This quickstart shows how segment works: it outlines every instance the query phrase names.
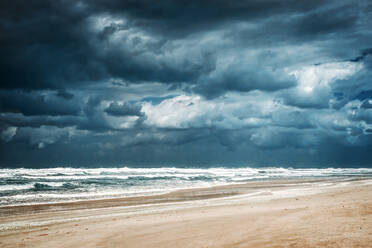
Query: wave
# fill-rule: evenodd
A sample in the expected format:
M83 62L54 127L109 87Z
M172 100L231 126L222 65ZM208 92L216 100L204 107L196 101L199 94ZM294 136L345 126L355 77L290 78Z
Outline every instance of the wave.
M205 187L224 184L245 182L252 180L262 180L296 178L315 177L340 177L357 176L361 177L372 176L372 168L349 168L299 169L275 167L253 168L225 168L221 167L215 168L177 168L173 167L153 168L137 168L123 167L121 168L59 168L37 169L0 169L0 205L22 204L36 202L47 202L64 201L74 199L93 199L107 197L118 197L167 192L178 189L197 187Z
M0 187L0 195L2 192L17 191L32 189L34 185L34 184L27 183L29 184L13 185L14 184L2 185Z
M52 184L42 183L35 183L33 186L32 190L37 191L52 191L74 189L79 187L80 186L76 185L69 183L64 183L61 185Z

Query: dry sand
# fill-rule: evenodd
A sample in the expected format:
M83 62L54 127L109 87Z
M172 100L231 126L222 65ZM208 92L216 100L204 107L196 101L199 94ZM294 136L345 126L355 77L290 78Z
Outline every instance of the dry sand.
M372 247L372 179L354 180L333 180L312 180L290 181L254 182L244 184L202 189L184 190L158 196L154 196L69 203L0 208L0 247L46 247L50 248L65 247L169 247L173 248L194 247L345 247Z

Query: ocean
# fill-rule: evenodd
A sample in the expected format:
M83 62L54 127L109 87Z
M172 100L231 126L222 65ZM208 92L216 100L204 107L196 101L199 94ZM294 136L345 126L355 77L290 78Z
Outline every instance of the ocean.
M113 198L159 194L170 192L179 189L183 189L241 183L254 180L293 179L298 178L357 177L372 177L372 168L360 168L356 169L350 168L300 169L271 167L261 168L176 168L172 167L162 168L133 168L123 167L121 168L64 168L30 169L21 168L15 169L0 169L0 206L22 205L29 204L64 202L84 200Z

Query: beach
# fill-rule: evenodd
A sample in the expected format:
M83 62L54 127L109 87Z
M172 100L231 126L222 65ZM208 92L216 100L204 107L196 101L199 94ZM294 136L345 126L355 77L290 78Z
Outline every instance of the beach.
M364 178L348 178L346 179L316 179L255 181L247 183L183 190L158 195L61 203L39 204L20 206L8 206L0 208L0 247L175 247L179 248L186 247L371 247L372 241L372 180Z

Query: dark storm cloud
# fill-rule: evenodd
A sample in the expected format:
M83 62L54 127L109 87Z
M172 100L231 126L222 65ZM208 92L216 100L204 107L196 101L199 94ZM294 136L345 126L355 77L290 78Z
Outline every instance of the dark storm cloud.
M349 6L354 7L349 3L341 3L338 1L298 1L292 0L284 1L266 0L262 1L258 0L251 0L227 3L222 0L214 0L205 2L184 0L175 2L173 1L162 1L151 4L144 0L119 1L115 0L111 1L96 1L91 5L92 9L101 11L104 10L117 15L123 15L133 19L137 24L156 32L167 33L178 38L182 37L198 32L207 31L211 29L217 29L232 24L242 22L256 22L272 18L278 18L283 21L292 15L300 16L301 21L294 24L288 22L288 26L296 25L298 31L302 25L304 31L308 33L325 33L331 30L335 30L347 27L353 23L354 12L349 15ZM324 23L317 22L317 18L323 18ZM343 17L344 11L348 16ZM330 14L336 15L331 19Z
M140 111L141 111L141 106L137 105L132 105L128 103L126 103L120 104L116 102L112 102L104 111L108 114L114 116L140 116L142 115Z
M15 127L29 127L38 128L45 125L48 126L54 126L62 128L65 127L69 127L77 125L78 123L82 121L82 117L68 116L25 116L21 114L7 113L9 114L2 113L0 116L0 122L6 127L12 126Z
M13 1L0 1L0 163L19 163L26 160L34 164L70 163L76 165L119 163L127 162L142 165L173 163L177 165L216 164L246 164L315 165L353 165L358 164L370 165L372 141L372 86L372 61L370 24L372 20L372 5L370 1L295 1L257 0L235 1L170 1L120 0L76 1L65 0L45 1Z
M355 59L351 61L354 63L363 63L363 68L357 73L347 78L342 80L338 80L332 87L333 92L341 93L344 98L347 98L347 100L353 100L357 99L361 101L372 98L372 88L370 82L372 75L372 57L371 53L365 50Z
M90 63L87 57L89 50L88 46L82 46L85 40L84 31L81 27L81 22L87 14L75 10L74 4L66 4L66 1L33 1L26 4L21 1L3 1L0 6L1 12L0 25L1 35L0 39L2 56L0 61L1 71L3 75L1 88L41 88L60 87L62 82L81 80L88 78L86 74ZM88 77L94 78L92 74Z
M372 107L372 101L368 100L367 100L363 101L363 102L361 106L361 108L366 109L371 109Z
M58 93L56 94L52 92L40 93L35 92L29 93L14 91L2 92L1 97L0 109L2 113L0 115L0 124L6 127L12 126L17 127L22 127L39 128L43 126L52 126L60 128L71 127L75 127L80 130L88 130L96 132L101 132L115 129L107 123L103 117L102 111L97 109L101 103L101 99L96 96L87 97L87 99L70 98L66 99L61 97L57 97Z
M254 90L271 91L276 91L282 89L288 88L295 85L295 79L282 71L269 65L267 65L265 59L263 59L264 55L259 55L255 63L247 63L247 61L243 59L238 59L225 68L218 70L206 77L202 77L197 85L192 90L209 98L221 95L229 91L246 92Z
M28 89L59 88L67 86L74 87L94 81L117 77L132 81L151 81L176 82L192 80L205 71L209 71L211 67L208 55L202 55L199 61L183 58L178 59L176 65L166 59L154 59L155 55L163 53L158 47L165 43L168 37L161 37L149 43L143 43L142 39L138 36L126 46L107 45L107 37L121 29L116 26L109 25L100 30L92 31L92 24L89 19L106 13L105 9L97 9L91 2L55 1L34 1L28 9L23 2L15 1L11 2L5 1L1 5L2 12L0 22L1 35L0 39L2 56L0 62L0 66L3 77L1 88L10 89L24 88ZM141 52L134 47L141 45ZM146 50L151 54L143 54ZM19 10L16 6L22 6ZM124 16L118 16L119 20ZM123 41L127 38L123 37Z
M360 11L364 12L363 7L358 8L358 6L340 1L323 1L324 5L319 5L318 3L314 3L313 9L296 10L294 9L288 13L284 12L277 12L276 15L264 16L267 17L252 25L248 25L243 22L239 23L241 25L236 25L229 35L237 38L243 42L247 42L251 45L256 47L272 45L273 41L277 44L296 44L308 41L332 39L335 34L339 37L346 38L355 39L355 37L350 37L349 34L359 31L358 29L367 28L368 23L360 21L364 16ZM297 1L299 5L305 3Z
M65 99L70 100L75 96L73 94L68 92L64 90L59 90L56 94L56 96L58 96Z
M23 92L17 91L0 91L0 112L9 113L21 113L25 115L25 116L40 115L58 116L65 115L76 115L82 110L78 102L71 102L64 99L60 99L50 94L30 93Z
M307 2L289 1L284 2L272 1L246 1L228 4L224 1L217 1L201 3L197 1L162 1L149 5L147 1L113 1L33 1L28 4L17 1L2 1L1 26L1 56L0 66L3 77L1 88L45 88L76 87L81 84L114 77L132 81L186 82L191 83L201 76L214 70L214 57L210 55L211 48L198 58L170 58L162 55L169 53L170 46L166 46L167 42L172 41L205 31L224 29L239 22L247 22L256 25L268 18L275 23L285 23L280 28L270 25L258 28L263 29L271 42L277 42L276 36L269 36L273 32L282 31L282 37L291 40L311 34L331 34L339 30L346 31L358 22L360 9L354 6L350 8L345 4L332 1L311 1ZM124 36L120 47L106 40L121 30L141 30L155 38L151 41L146 41L139 34L132 39ZM93 32L91 18L102 18L106 16L119 20L124 20L125 24L111 23ZM262 39L248 34L246 40L254 39L259 45ZM300 20L286 21L287 18L291 19L293 15ZM247 89L238 85L237 88ZM320 18L322 22L316 22Z

